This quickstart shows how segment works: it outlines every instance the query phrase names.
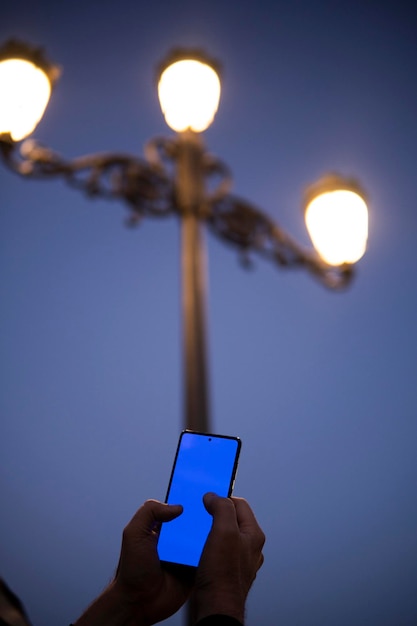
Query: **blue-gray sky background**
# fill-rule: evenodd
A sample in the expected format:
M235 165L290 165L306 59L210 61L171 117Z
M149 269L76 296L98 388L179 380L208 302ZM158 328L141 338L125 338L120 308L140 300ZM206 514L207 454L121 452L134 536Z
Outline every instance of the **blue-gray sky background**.
M174 45L200 46L223 62L221 107L205 139L210 150L228 163L234 174L234 192L256 203L301 242L308 245L302 211L303 188L329 170L358 177L370 196L370 234L368 252L358 265L356 281L346 293L330 293L303 272L281 271L260 259L250 273L241 268L234 251L208 235L210 291L209 326L213 431L241 436L243 446L235 493L249 499L267 536L265 563L248 600L248 625L325 626L408 626L417 623L417 378L416 201L417 13L410 2L210 1L28 2L16 0L1 9L0 41L16 36L41 45L64 70L35 138L68 157L108 150L140 154L147 138L169 133L159 108L155 86L155 66ZM122 204L88 200L61 182L26 182L0 169L1 455L0 573L25 601L35 626L71 623L111 577L117 560L122 528L146 497L163 499L182 421L179 279L179 233L177 220L147 221L134 231L123 226L127 212ZM183 623L179 615L168 622L173 626Z

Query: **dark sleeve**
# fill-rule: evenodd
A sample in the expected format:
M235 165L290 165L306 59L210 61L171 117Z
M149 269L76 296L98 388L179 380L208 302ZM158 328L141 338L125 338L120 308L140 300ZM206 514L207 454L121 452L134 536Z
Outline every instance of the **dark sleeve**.
M4 580L0 578L0 624L4 624L6 625L13 622L9 622L11 614L14 613L13 624L15 621L15 616L19 616L19 624L26 626L30 626L30 622L22 603L18 597L8 586Z
M199 621L195 626L244 626L241 622L232 617L224 615L213 615L205 618ZM68 625L73 626L73 624Z
M234 618L229 616L223 615L212 615L207 617L206 617L199 621L195 626L244 626L241 622Z

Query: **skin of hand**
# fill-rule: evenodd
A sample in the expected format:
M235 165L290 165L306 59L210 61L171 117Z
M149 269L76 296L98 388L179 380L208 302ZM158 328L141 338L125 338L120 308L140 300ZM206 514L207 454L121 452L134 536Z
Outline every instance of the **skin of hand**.
M98 599L91 605L74 626L148 626L168 618L180 608L190 595L194 576L181 570L169 571L161 567L157 551L158 531L162 522L169 522L182 514L182 506L164 504L155 500L147 500L124 529L119 562L114 580Z
M184 603L190 595L194 574L180 569L170 571L162 567L157 552L158 531L162 522L168 522L179 516L182 512L182 505L169 505L153 500L147 500L124 529L121 553L115 581L130 599L132 610L136 610L139 619L138 624L153 624L163 620L175 613Z
M207 539L198 567L192 601L196 621L213 614L224 614L235 618L243 623L246 598L250 588L264 559L262 551L265 541L265 536L256 519L247 501L241 498L223 498L210 493L204 496L204 503L207 510L213 517L212 528Z
M182 606L194 588L192 603L196 620L215 614L229 615L243 622L246 597L259 569L263 562L262 548L266 539L248 503L240 498L221 498L214 494L205 494L204 501L207 510L213 517L213 523L196 573L190 569L161 567L157 551L158 532L162 522L170 522L182 513L181 505L169 505L153 500L146 501L124 529L120 559L114 580L83 614L73 626L148 626L168 618Z

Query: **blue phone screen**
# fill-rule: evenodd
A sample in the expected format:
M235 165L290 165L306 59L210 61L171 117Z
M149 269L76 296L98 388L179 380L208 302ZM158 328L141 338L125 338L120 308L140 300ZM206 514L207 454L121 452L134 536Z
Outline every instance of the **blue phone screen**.
M240 445L239 438L183 432L181 436L166 502L173 504L180 504L184 507L181 516L172 521L163 524L158 543L159 559L169 562L193 566L197 566L208 534L211 528L212 518L207 512L203 503L204 493L213 492L224 497L229 496L235 472Z

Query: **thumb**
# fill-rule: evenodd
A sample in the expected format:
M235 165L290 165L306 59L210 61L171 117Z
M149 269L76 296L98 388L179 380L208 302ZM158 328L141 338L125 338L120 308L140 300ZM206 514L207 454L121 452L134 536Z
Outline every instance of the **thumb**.
M147 500L138 510L123 531L122 547L116 575L122 581L140 580L143 585L143 580L152 575L157 575L160 569L160 565L156 547L159 528L162 522L168 522L182 514L182 505L168 505L155 500Z
M235 507L231 499L226 497L221 497L214 493L209 492L204 495L203 500L206 510L213 518L213 528L217 528L235 525L237 524Z
M209 514L213 516L216 508L216 503L220 498L218 495L213 492L207 492L203 497L203 502L206 509Z
M154 500L147 500L139 509L126 527L125 532L128 535L132 535L139 539L149 536L159 526L161 522L167 522L173 520L182 513L183 509L182 505L170 505Z

